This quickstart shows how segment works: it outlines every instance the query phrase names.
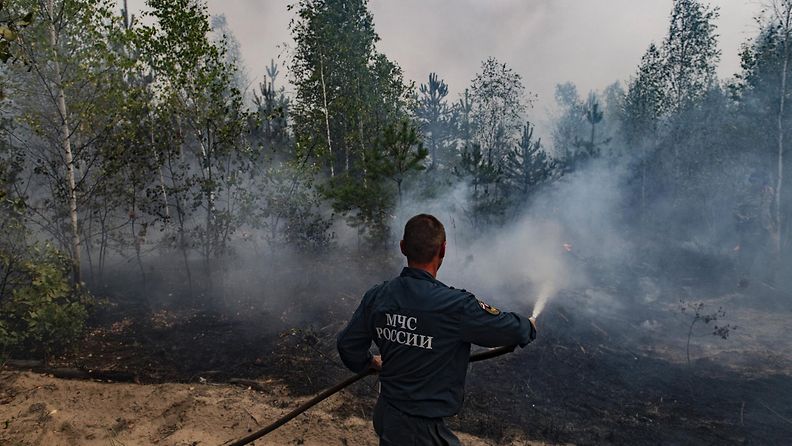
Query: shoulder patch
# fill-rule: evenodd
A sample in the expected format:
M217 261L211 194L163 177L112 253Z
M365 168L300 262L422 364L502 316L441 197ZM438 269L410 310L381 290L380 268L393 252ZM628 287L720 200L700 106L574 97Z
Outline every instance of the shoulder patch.
M498 315L502 312L500 310L478 299L478 303L481 308L488 313L494 315Z

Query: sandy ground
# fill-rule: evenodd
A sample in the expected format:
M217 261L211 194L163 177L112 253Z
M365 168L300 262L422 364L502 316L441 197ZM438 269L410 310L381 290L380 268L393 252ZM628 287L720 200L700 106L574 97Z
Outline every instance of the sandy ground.
M258 429L279 417L300 402L288 397L283 386L275 382L265 384L272 386L272 392L264 393L233 386L204 384L172 384L144 385L65 380L28 372L0 371L0 445L17 446L27 445L68 446L76 445L95 446L166 445L221 445ZM340 394L330 398L254 444L265 445L377 445L376 439L369 421L359 417L343 418L333 414L333 410L347 395ZM461 433L460 438L466 446L488 445L492 443ZM537 443L516 440L513 445L532 445Z

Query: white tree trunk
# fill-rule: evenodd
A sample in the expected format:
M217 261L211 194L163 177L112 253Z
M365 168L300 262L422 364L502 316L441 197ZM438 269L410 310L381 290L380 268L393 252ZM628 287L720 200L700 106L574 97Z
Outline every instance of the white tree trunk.
M64 155L67 173L67 187L71 234L71 248L72 254L74 283L78 285L81 281L81 245L79 229L75 167L71 143L71 132L69 127L67 103L63 86L57 47L58 41L56 28L54 23L55 11L53 0L47 0L49 20L49 35L54 54L54 87L57 95L56 100L60 121L60 142Z
M324 110L326 129L326 134L328 147L330 158L330 172L331 178L334 177L334 164L335 160L333 154L329 118L329 113L325 80L324 77L324 72L323 63L320 59L320 78L322 89L323 100Z
M775 253L780 256L782 246L781 233L783 225L782 206L783 171L784 153L784 128L783 121L785 109L785 105L787 77L789 62L789 46L790 34L792 31L792 1L788 0L783 0L782 5L776 5L776 12L779 16L784 34L783 43L783 59L780 86L779 103L777 118L777 171L774 201L773 238Z
M166 188L162 165L160 158L155 145L155 141L153 117L149 113L149 124L150 122L149 130L150 142L157 166L160 184L160 192L163 200L165 220L165 225L169 224L170 217L169 208L168 196Z

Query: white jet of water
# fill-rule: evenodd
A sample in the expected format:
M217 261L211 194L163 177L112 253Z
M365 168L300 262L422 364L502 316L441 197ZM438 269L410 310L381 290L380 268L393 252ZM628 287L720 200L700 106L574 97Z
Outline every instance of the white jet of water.
M533 310L531 318L535 320L541 313L544 309L550 296L554 294L555 286L550 282L546 282L541 285L538 297Z

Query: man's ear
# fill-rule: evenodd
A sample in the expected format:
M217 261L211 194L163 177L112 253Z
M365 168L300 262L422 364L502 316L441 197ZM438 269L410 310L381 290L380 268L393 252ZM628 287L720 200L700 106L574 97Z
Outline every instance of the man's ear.
M442 259L444 258L446 251L446 241L444 241L439 249L438 254L439 258Z
M404 240L400 240L399 246L400 244L400 249L401 253L405 256L407 256L407 254L405 251L405 245Z

